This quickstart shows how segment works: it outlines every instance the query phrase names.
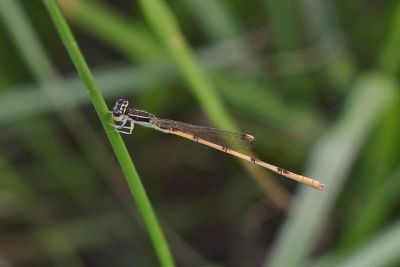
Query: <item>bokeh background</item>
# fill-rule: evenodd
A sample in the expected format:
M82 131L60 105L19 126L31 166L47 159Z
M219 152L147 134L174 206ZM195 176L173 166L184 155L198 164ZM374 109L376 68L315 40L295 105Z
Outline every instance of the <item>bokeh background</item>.
M199 85L190 78L190 66L177 64L177 56L160 40L163 32L151 26L148 16L162 16L157 9L145 12L139 2L126 0L62 0L59 4L110 108L118 97L126 97L135 107L144 109L161 117L221 128L235 127L256 137L255 153L265 161L321 180L327 187L322 193L261 169L252 167L230 156L192 142L136 126L133 136L123 137L151 200L178 266L263 266L267 267L328 266L400 266L400 223L398 213L400 178L399 72L400 68L400 2L395 0L381 1L253 0L185 0L165 1L188 43L191 51L207 82L208 96L193 88ZM0 0L0 266L160 266L124 178L86 91L41 1Z

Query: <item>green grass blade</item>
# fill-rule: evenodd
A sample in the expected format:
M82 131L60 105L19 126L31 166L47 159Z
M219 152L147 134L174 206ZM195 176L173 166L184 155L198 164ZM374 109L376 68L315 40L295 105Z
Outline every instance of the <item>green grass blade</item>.
M392 212L397 208L398 198L398 188L400 188L400 168L398 168L394 175L378 175L384 184L375 186L375 191L370 190L365 193L364 192L358 193L359 196L367 196L360 201L364 202L359 211L355 212L352 214L354 218L353 223L347 227L348 229L343 235L344 239L340 247L342 251L349 251L367 239L374 233L382 229L390 214ZM382 177L388 177L383 180ZM376 162L382 162L381 160Z
M177 71L168 60L163 63L151 63L135 68L128 66L122 66L106 68L101 68L94 71L98 83L102 85L101 91L105 97L113 97L131 92L143 92L151 88L174 84L177 80ZM0 94L0 124L9 122L17 119L42 113L46 111L54 111L54 106L49 102L42 99L46 96L35 86L18 86L11 88L7 88L6 93ZM219 70L248 63L248 58L244 58L240 56L231 57L232 54L237 55L241 50L236 46L217 44L206 49L198 51L197 55L201 60L202 66L208 71ZM69 94L63 94L63 101L57 103L57 107L61 109L71 108L88 101L86 93L82 90L82 85L79 78L74 76L65 78L58 84L54 84L53 89L62 88ZM23 102L24 106L18 106L13 104L20 101ZM227 53L220 53L223 51Z
M176 71L165 65L152 64L152 65L136 68L129 66L112 67L95 71L95 77L99 84L102 84L102 92L105 97L114 97L131 92L136 93L145 91L162 83L172 84L172 82L176 76ZM10 87L7 92L2 94L0 98L0 124L8 123L12 121L29 117L47 112L53 112L55 107L51 102L42 100L47 96L37 86L31 85ZM62 88L69 93L64 97L65 101L61 101L57 103L57 108L63 111L71 109L81 104L89 101L81 81L78 76L73 76L65 78L56 86ZM14 104L19 101L23 101L24 105L18 106Z
M139 2L149 22L171 54L187 82L189 87L200 102L204 111L212 122L222 128L229 129L238 129L228 114L225 108L222 104L211 83L204 75L194 58L193 54L180 30L174 15L163 1L155 0L140 0Z
M340 263L335 265L337 267L379 267L394 266L398 266L400 259L399 249L400 245L400 222L396 222L392 227L377 236L366 245Z
M159 60L167 57L163 47L155 36L148 31L147 27L140 22L136 21L131 22L124 18L124 16L113 10L104 6L100 3L89 0L60 1L61 7L72 22L95 37L103 41L129 57L136 62L147 62L151 60ZM227 14L223 9L223 4L211 1L206 4L198 0L193 1L189 0L188 4L196 15L201 21L206 32L213 32L216 39L238 36L240 31L235 27L232 17ZM252 55L244 41L238 38L228 42L235 46L236 52L219 54L213 61L218 61L221 56L235 55L247 59L245 63L240 65L242 69L252 70L265 77L265 73L254 63L258 59ZM204 8L213 14L218 13L217 21L210 21L210 13L202 11ZM196 8L201 5L201 9ZM214 26L218 24L218 29ZM216 38L218 34L220 38Z
M253 79L247 79L243 77L239 80L233 75L213 75L213 79L218 86L218 91L230 105L243 112L249 117L254 119L267 126L273 131L284 133L290 133L291 138L298 135L300 141L306 143L306 139L314 139L316 134L322 128L323 122L322 116L317 112L311 109L307 109L299 105L286 105L283 97L275 93L268 87ZM259 139L258 142L261 143L264 141Z
M134 69L130 66L122 66L106 68L101 68L95 71L95 76L99 83L103 85L101 89L105 97L112 97L134 91L141 92L153 87L160 87L160 85L171 84L177 80L177 69L171 68L171 64L168 60L164 62L150 63ZM8 122L23 117L42 113L46 111L53 111L54 109L50 102L43 101L44 94L38 91L37 87L25 86L17 86L17 88L9 88L0 97L0 124ZM233 44L219 44L197 51L197 55L201 62L204 69L208 71L220 70L234 66L237 67L247 64L249 59L241 56L237 56L240 52L240 44L236 42ZM74 76L69 78L64 78L62 84L54 84L53 90L60 87L69 93L62 96L65 101L57 102L57 107L64 109L73 107L81 103L87 103L87 98L85 92L80 89L82 85L80 79ZM18 101L24 102L24 106L19 106L13 105Z
M241 30L238 22L238 18L229 12L228 4L223 1L207 0L183 0L182 2L186 5L205 32L212 43L219 40L220 41L230 41L234 38L241 38ZM255 74L266 79L266 75L259 63L259 58L255 56L251 50L251 46L246 42L245 38L237 40L237 47L239 51L237 53L242 57L248 58L249 60L246 65L241 65L242 68L247 70L247 72Z
M399 72L400 66L400 54L398 51L400 44L400 4L398 4L394 13L393 17L392 26L390 27L390 31L388 35L388 40L385 40L384 46L382 50L382 54L380 58L379 65L380 69L388 74L392 74L394 75Z
M102 96L95 83L94 78L74 38L72 33L55 0L45 0L44 2L63 42L66 47L71 58L81 78L85 84L91 98L94 107L101 121L111 145L120 164L138 208L140 212L160 262L162 266L169 267L175 266L174 261L169 248L152 207L149 199L141 182L135 167L125 146L120 135L107 125L107 123L112 123L107 106Z
M53 107L69 130L72 135L79 144L85 155L102 176L105 181L114 175L116 167L116 163L107 150L106 146L96 131L90 127L90 122L76 110L70 110L68 113L61 110L59 103L66 103L69 99L69 91L62 87L62 79L58 74L56 68L46 53L40 40L18 1L8 0L0 1L0 17L4 20L11 37L29 70L38 82L40 86L39 88L43 93L39 102L46 103ZM7 104L13 106L21 106L16 104L21 101L16 99L14 101ZM36 142L28 136L22 138ZM60 138L57 134L50 138ZM111 164L103 164L108 161ZM31 101L24 101L25 104ZM14 108L19 110L19 107Z
M328 188L322 193L316 193L306 188L302 188L296 200L291 213L278 239L276 247L269 260L264 266L277 267L295 267L303 264L324 224L344 184L345 180L362 145L372 129L396 94L394 82L378 74L369 74L360 79L356 84L347 102L343 113L340 119L325 136L317 142L312 152L307 174L311 177L321 178ZM365 109L366 105L370 108Z
M389 215L396 207L396 203L387 190L390 190L391 185L388 185L386 179L383 182L382 177L388 177L398 162L398 154L400 126L398 123L398 115L400 111L400 100L398 95L396 100L387 111L377 131L366 146L365 155L362 159L359 177L363 177L363 187L357 189L354 193L359 195L358 204L354 203L347 208L347 215L343 235L343 239L340 246L342 250L347 250L356 246L370 236L372 233L377 231L386 220ZM394 75L400 71L400 59L398 51L400 44L400 32L398 26L400 22L400 3L398 3L394 11L392 20L388 32L388 36L384 43L378 67L384 73L388 75ZM371 170L368 168L371 162L380 162Z
M195 59L193 53L181 31L174 15L164 1L156 0L139 0L140 3L147 19L164 44L168 49L172 57L186 81L188 85L188 88L200 103L204 112L212 123L222 129L238 130L237 126L229 115L225 107L219 97L211 81L204 75L203 71ZM264 172L240 161L245 167L252 177L269 197L274 201L276 205L283 209L287 208L287 204L289 197L286 191L274 180Z
M383 233L379 230L377 234L369 235L367 240L356 250L346 248L333 251L317 259L317 261L311 264L305 264L304 266L320 267L355 266L398 266L399 258L397 253L399 245L400 225L398 222L394 225L387 227L381 227L380 229L386 229ZM354 223L364 229L363 223L370 225L380 218L381 208L387 205L395 205L397 202L398 190L400 183L400 166L398 166L395 172L386 179L384 183L371 197L369 201L368 206L371 210L364 209L364 212L359 215L364 221L364 223L356 222Z
M130 21L120 14L103 5L98 1L94 2L89 0L69 0L60 2L60 6L65 14L70 19L84 30L91 33L101 40L106 42L137 62L143 62L151 60L158 60L164 57L164 51L158 43L155 36L151 35L147 28L135 22Z

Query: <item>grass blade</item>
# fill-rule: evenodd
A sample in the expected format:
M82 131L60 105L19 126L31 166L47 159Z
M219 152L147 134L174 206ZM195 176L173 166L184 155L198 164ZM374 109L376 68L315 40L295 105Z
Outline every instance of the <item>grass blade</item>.
M384 45L380 59L379 66L381 70L389 74L395 75L399 71L400 67L400 53L398 53L398 49L400 42L400 27L397 25L400 25L400 4L398 4L394 13L393 18L392 24L390 28L389 36L387 40L385 40Z
M0 2L0 18L4 20L10 35L30 72L38 82L40 86L39 88L43 94L40 99L40 102L47 103L53 107L81 148L85 156L101 175L104 180L114 187L115 183L113 177L118 179L121 175L115 175L117 167L117 165L111 154L108 152L103 140L94 129L90 127L90 122L76 110L71 110L67 112L62 111L60 103L67 103L69 99L69 91L62 87L63 79L58 75L56 67L45 51L41 42L19 2L11 0L5 0ZM35 141L29 136L24 136L24 139ZM20 101L16 99L17 102L10 102L9 105L14 105ZM55 134L51 138L59 138ZM115 193L118 191L113 188ZM44 148L42 145L38 148ZM32 99L29 99L27 103Z
M177 79L177 72L176 68L171 68L171 62L166 60L165 62L150 63L140 67L124 66L105 68L104 67L94 71L98 83L103 85L101 89L105 97L113 97L131 92L142 92L154 87L160 87L160 85L173 84ZM43 101L44 96L36 87L32 89L30 86L16 86L19 88L7 88L6 93L0 94L0 124L15 120L25 116L30 116L42 113L46 111L53 111L54 107L49 101ZM218 44L206 49L199 50L197 54L201 61L203 67L208 71L213 71L241 65L248 64L248 58L244 58L240 56L231 57L240 53L238 45L230 45ZM62 109L71 108L88 101L86 93L82 89L81 79L75 76L68 78L64 78L62 84L53 84L52 90L56 87L62 87L69 94L63 94L64 101L57 102L57 107ZM23 102L24 106L17 106L13 103L19 102Z
M372 240L365 246L360 249L353 255L347 258L342 262L334 266L341 267L378 267L393 266L397 266L400 259L400 254L398 253L400 244L400 222L398 222L383 233L379 235Z
M60 6L67 17L84 30L96 36L97 38L106 42L120 51L136 62L146 62L163 58L165 53L157 42L155 37L150 34L147 28L129 20L117 12L113 11L102 4L98 1L82 0L68 0L66 1L60 1Z
M181 31L174 15L164 1L158 0L140 0L139 2L149 22L164 44L168 49L172 57L188 84L188 88L201 104L204 111L211 122L220 128L231 130L238 130L238 129L219 97L210 80L204 74L194 57L193 53ZM290 201L290 197L284 188L263 171L241 161L243 165L257 183L278 207L286 210Z
M137 171L123 142L121 136L108 126L107 123L112 123L107 106L102 96L95 83L94 78L74 38L72 33L55 0L45 0L44 2L63 42L66 47L71 58L81 78L85 84L91 98L92 103L101 121L111 145L120 164L138 208L140 212L160 262L162 266L169 267L175 266L173 258L148 197L138 175Z
M323 194L316 194L308 189L302 188L291 213L282 231L274 252L264 266L281 267L301 266L310 251L332 208L344 184L346 177L349 172L362 144L385 109L395 95L395 86L391 81L377 74L369 74L358 81L350 96L341 118L326 135L317 142L312 153L308 174L312 177L321 177L322 182L326 182L327 188ZM364 108L368 106L368 111Z
M163 1L153 0L142 0L139 1L146 16L152 26L168 49L183 75L189 85L189 87L200 102L204 111L215 125L228 129L235 129L237 128L219 99L218 95L215 92L210 81L204 76L202 71L194 59L194 57L190 48L180 30L178 24L174 15Z

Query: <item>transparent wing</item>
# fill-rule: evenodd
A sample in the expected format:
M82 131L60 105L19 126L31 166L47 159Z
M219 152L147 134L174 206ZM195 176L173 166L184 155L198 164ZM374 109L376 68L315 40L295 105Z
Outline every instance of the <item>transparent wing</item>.
M157 118L153 122L159 127L165 129L179 130L180 131L191 134L197 137L228 148L241 151L249 149L253 145L254 141L254 136L247 134L234 132L221 130L209 127L200 126L171 120Z

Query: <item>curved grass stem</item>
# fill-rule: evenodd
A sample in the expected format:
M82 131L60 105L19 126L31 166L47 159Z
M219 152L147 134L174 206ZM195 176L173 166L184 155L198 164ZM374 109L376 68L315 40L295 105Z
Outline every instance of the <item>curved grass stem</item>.
M109 114L107 106L100 92L95 83L94 78L82 54L68 25L55 0L43 0L62 40L77 70L89 93L93 105L98 115L127 181L129 185L131 192L148 232L161 265L165 267L171 267L175 266L174 261L151 204L134 165L120 135L114 131L107 123L112 123L111 118Z

